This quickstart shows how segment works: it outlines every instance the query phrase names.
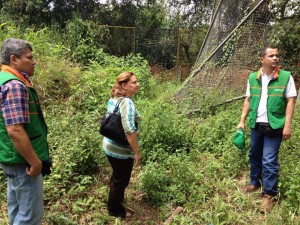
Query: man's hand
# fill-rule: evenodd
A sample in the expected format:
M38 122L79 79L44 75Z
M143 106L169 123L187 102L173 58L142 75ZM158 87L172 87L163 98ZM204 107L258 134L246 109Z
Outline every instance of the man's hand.
M291 136L291 127L289 126L284 126L283 131L283 138L282 136L283 140L288 140Z
M289 97L291 98L287 98L286 114L286 118L283 130L283 135L282 139L285 140L289 139L291 136L291 124L294 111L296 97Z
M237 126L236 129L242 128L244 131L244 125L245 127L244 122L240 122Z
M38 159L37 163L26 168L26 173L30 176L37 176L41 174L42 166L42 162L39 160Z
M31 145L30 141L26 132L24 129L23 124L16 124L14 125L6 126L6 129L8 134L11 139L11 140L19 154L25 159L30 166L26 169L26 173L30 176L38 176L41 172L42 168L42 164Z
M242 112L239 124L238 125L236 128L237 129L242 128L244 131L245 127L245 121L249 112L250 106L250 97L246 97L243 105Z

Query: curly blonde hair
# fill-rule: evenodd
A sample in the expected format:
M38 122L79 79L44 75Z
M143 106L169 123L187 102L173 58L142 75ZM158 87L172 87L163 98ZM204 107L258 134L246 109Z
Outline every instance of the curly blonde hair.
M116 81L111 90L110 96L113 97L118 97L125 96L127 95L126 91L122 88L122 84L125 83L127 83L130 79L131 77L135 75L133 72L125 71L126 72L122 72L117 78Z

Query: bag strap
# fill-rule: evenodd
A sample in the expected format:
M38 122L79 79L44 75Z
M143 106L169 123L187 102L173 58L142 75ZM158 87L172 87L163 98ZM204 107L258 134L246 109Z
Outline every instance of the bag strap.
M117 113L119 106L121 102L125 97L121 97L123 98L120 98L117 102L115 107L113 111L113 113Z

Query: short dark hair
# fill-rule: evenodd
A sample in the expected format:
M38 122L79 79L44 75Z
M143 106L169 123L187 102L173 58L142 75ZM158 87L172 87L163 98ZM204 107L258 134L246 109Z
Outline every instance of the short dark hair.
M1 51L1 63L4 65L9 65L10 63L10 57L11 55L15 55L16 57L20 57L25 49L30 49L28 50L33 51L32 46L26 41L21 39L9 38L5 40L4 40L2 44Z
M260 53L260 57L264 57L266 54L266 50L269 48L273 49L277 49L277 47L271 45L268 45L264 46L262 49L261 47Z

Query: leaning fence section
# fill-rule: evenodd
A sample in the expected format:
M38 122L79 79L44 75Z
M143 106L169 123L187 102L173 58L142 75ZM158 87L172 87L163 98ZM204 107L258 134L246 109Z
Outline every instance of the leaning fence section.
M185 99L192 98L199 89L198 96L204 93L202 89L206 89L205 93L206 95L210 89L219 92L220 98L215 100L221 100L224 95L231 93L235 96L242 95L245 90L247 77L250 72L259 68L258 54L261 47L265 43L268 25L270 21L270 13L267 0L219 0L215 2L214 11L212 15L211 24L205 39L200 50L190 76L186 79L177 95L181 101Z

